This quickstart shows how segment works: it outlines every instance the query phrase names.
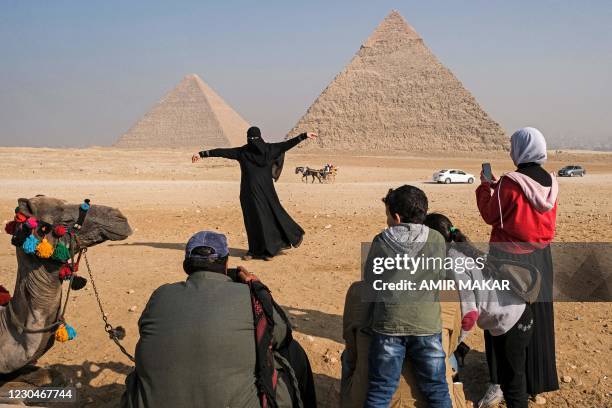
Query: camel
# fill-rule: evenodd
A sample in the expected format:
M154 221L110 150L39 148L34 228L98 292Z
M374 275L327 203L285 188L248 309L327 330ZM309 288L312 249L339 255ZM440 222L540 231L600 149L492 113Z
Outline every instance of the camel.
M62 291L59 276L60 263L26 254L19 246L16 250L17 262L17 277L13 297L10 302L15 315L11 316L7 307L0 307L0 374L10 374L34 362L52 347L55 340L54 329L34 333L30 332L50 325L56 321L61 304ZM132 232L127 220L119 210L110 207L93 204L89 210L81 229L78 233L78 249L90 247L109 240L114 241L126 239ZM18 210L28 217L32 216L50 224L60 224L70 226L77 222L79 214L79 205L66 203L65 201L44 196L37 196L30 199L18 199ZM22 331L14 320L27 327L29 332Z

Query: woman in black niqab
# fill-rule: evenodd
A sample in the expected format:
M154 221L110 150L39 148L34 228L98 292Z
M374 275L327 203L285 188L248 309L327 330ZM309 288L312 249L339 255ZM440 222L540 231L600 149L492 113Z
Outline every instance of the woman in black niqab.
M221 148L203 151L193 156L192 161L197 162L200 158L213 157L221 157L238 161L241 169L241 177L240 200L248 241L248 254L243 258L248 259L254 257L268 259L276 255L283 249L299 246L303 239L304 231L289 215L282 206L274 187L273 180L277 180L283 165L284 153L306 139L316 139L316 133L303 133L291 139L278 143L267 143L262 139L260 129L256 127L250 127L247 132L247 144L241 147L233 148Z

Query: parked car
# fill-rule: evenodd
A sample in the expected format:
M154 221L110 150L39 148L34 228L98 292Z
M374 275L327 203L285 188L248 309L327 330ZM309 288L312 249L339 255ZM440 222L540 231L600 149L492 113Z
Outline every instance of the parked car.
M467 173L461 170L455 169L444 169L437 172L433 174L433 181L439 183L443 183L447 184L454 183L467 183L472 184L476 178L473 174Z
M558 171L558 176L563 177L573 177L578 176L582 177L586 174L586 170L581 166L575 165L569 165L571 166L566 166L562 168Z

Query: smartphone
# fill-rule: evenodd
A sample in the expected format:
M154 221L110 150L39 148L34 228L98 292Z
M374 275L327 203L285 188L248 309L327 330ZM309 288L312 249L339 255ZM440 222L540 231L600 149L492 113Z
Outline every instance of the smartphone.
M493 176L492 173L491 164L489 163L482 163L482 169L484 177L489 181L492 181Z
M238 273L238 269L236 268L228 268L227 272L227 276L231 278L233 282L239 282Z

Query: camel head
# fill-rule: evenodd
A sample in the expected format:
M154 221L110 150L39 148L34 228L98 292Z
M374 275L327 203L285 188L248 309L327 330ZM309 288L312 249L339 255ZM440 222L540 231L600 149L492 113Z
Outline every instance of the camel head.
M78 234L79 247L90 247L108 240L115 241L123 240L133 233L125 216L118 209L93 203L88 211L81 229ZM64 200L43 196L37 196L29 199L20 198L18 202L19 210L28 217L33 216L47 223L55 225L59 224L71 226L78 221L80 204L68 204Z

